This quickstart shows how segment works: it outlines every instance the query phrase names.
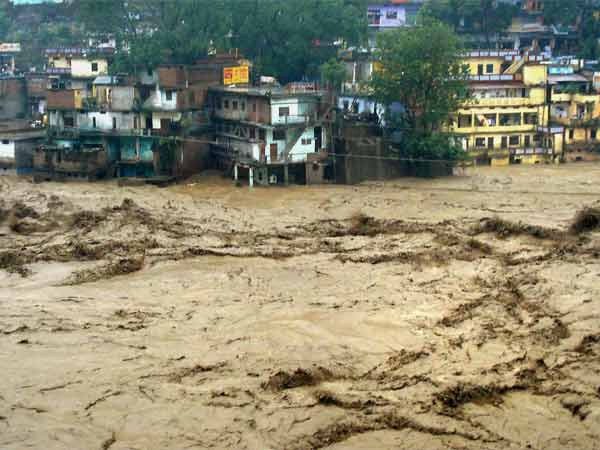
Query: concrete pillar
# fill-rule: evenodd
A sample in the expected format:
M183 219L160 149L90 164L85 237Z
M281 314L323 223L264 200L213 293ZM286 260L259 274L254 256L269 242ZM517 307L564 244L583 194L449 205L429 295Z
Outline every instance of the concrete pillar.
M251 166L249 169L249 186L251 189L254 185L254 170Z
M234 180L237 181L238 181L238 166L236 163L234 166Z
M284 183L286 186L289 185L289 168L287 162L284 166Z
M136 155L136 159L139 161L141 158L141 147L140 138L138 137L136 137L135 141Z

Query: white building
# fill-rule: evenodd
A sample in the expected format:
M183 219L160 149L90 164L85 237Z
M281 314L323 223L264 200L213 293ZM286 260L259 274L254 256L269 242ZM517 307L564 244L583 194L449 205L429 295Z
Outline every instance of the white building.
M305 162L310 155L324 151L327 142L326 129L323 125L323 113L322 94L314 91L292 92L279 88L257 88L215 87L210 90L212 100L213 114L216 124L216 139L218 146L238 159L251 161L264 164L281 164Z

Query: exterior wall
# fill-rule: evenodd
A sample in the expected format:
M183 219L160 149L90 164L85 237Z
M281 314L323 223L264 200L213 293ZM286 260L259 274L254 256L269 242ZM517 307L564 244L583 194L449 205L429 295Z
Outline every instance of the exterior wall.
M75 90L49 90L47 93L47 108L50 110L69 110L82 109L83 105L83 99L85 96L81 90L73 89Z
M271 99L271 124L275 125L293 123L299 123L308 122L317 118L317 110L318 104L315 99L305 98L294 98L290 99ZM280 112L282 108L289 108L289 115L283 117Z
M164 66L157 69L157 73L160 87L164 89L175 89L183 87L186 87L186 74L184 66Z
M547 74L548 70L546 65L532 64L534 65L525 65L523 68L523 82L527 85L545 85L547 81Z
M94 86L93 95L96 99L99 106L103 106L112 111L130 111L134 109L136 98L138 98L136 89L132 86Z
M502 65L505 64L505 60L503 58L484 57L480 58L470 58L465 61L469 68L470 75L476 75L479 73L478 69L481 64L483 67L483 75L498 74L502 73ZM488 71L488 65L491 65L493 68L492 72Z
M0 159L7 159L11 160L15 158L15 153L16 145L14 140L6 139L0 139Z
M234 95L228 94L226 95L217 95L214 99L214 112L216 117L223 119L237 121L245 121L259 123L265 125L271 125L271 107L268 99L263 97ZM233 109L234 102L237 102L237 109Z
M180 121L182 116L181 113L173 112L152 112L152 121L153 129L161 129L161 120L169 120L172 122L176 122ZM144 124L144 122L141 123Z
M292 149L290 153L290 157L291 161L296 162L307 161L307 155L316 152L314 135L315 131L314 127L310 127L305 129L301 137L297 142ZM308 143L303 144L303 140Z
M101 75L106 75L108 72L108 64L106 59L71 59L71 73L73 77L80 78L90 78L95 77ZM93 70L93 64L97 64L97 70Z
M177 100L178 92L174 90L171 90L171 97L170 101L167 97L168 97L167 90L162 89L157 86L153 93L149 97L144 104L144 108L149 109L155 111L177 111Z
M20 118L25 116L26 112L27 98L25 88L25 80L21 78L10 78L6 79L0 79L0 120Z
M368 5L368 11L369 27L376 28L391 28L413 25L419 8L419 2L415 2L412 6L410 0L406 0L403 5L386 3L376 3Z
M121 130L134 130L134 119L137 113L117 112L105 112L89 111L91 112L79 113L77 116L77 124L80 129L96 129L104 131ZM113 127L113 119L116 119L116 127ZM94 124L94 118L95 120L95 127Z
M108 63L106 59L100 58L92 58L88 59L82 58L68 58L64 56L58 56L49 58L49 63L50 67L61 69L70 69L72 77L81 78L92 78L101 75L106 75L108 72ZM97 71L92 70L92 64L97 64Z

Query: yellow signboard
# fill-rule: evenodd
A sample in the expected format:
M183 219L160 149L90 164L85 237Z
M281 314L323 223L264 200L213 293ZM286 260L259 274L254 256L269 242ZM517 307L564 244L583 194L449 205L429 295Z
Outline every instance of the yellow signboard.
M245 84L249 83L249 66L239 66L237 67L224 68L223 73L223 81L224 85L239 84Z

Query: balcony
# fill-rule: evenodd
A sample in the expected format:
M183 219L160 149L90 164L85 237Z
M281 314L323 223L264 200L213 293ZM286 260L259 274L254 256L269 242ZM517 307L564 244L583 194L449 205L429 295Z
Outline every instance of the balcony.
M522 74L519 73L515 74L503 74L481 75L469 75L471 82L481 82L504 81L508 82L513 81L522 81Z
M527 132L535 132L537 128L537 124L526 124L524 125L493 126L482 126L460 127L462 128L454 127L452 130L453 133L460 134L471 134L476 133L489 134L504 133Z
M466 103L466 106L504 107L514 107L535 106L539 106L543 104L529 97L498 97L496 98L484 98L474 99Z
M574 94L568 93L552 93L552 102L557 103L565 102L567 103L571 102L573 95Z
M595 103L599 101L600 101L600 95L596 94L579 94L579 93L573 95L573 101L577 103Z

